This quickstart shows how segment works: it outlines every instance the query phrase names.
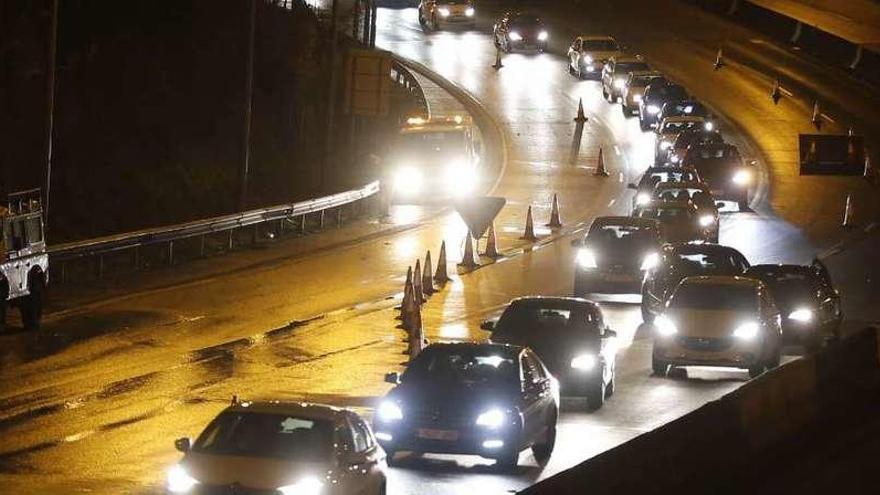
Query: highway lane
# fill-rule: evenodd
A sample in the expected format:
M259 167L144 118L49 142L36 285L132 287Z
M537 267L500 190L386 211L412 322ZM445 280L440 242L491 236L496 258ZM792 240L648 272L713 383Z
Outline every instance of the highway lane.
M0 420L4 438L0 456L0 480L14 492L38 486L45 494L71 487L99 492L158 492L163 470L175 460L171 438L196 434L232 393L312 400L363 407L366 411L388 387L380 381L383 372L400 367L400 333L391 329L393 301L382 298L400 289L402 266L445 239L461 238L462 227L452 214L443 215L397 235L306 258L130 299L48 326L49 335L70 331L73 325L97 335L58 353L28 357L32 344L26 336L3 337L13 350L5 355L0 393L5 415ZM514 255L525 245L518 238L526 204L540 204L538 222L545 220L550 194L559 192L569 234L598 213L623 213L629 198L623 187L648 163L654 142L616 108L602 101L596 84L569 78L558 56L511 55L498 75L490 67L495 55L486 33L439 33L425 36L415 24L414 11L381 11L380 44L426 64L473 92L500 121L510 144L510 159L497 191L511 200L498 222L504 248ZM726 370L693 371L691 380L654 378L649 375L650 338L633 305L604 304L611 325L621 333L622 349L617 394L601 412L590 414L566 406L557 455L543 471L525 454L520 472L503 476L488 472L487 463L471 460L410 462L393 471L391 493L446 493L467 488L495 492L519 488L674 418L738 386L746 373ZM512 297L530 293L563 294L570 292L573 253L567 242L543 244L457 279L427 305L425 317L430 339L485 338L477 328L479 321L496 312ZM796 229L751 213L725 215L722 240L746 249L755 261L786 258L796 251L807 257L810 251ZM591 121L578 167L565 166L575 102L583 96ZM595 179L588 173L601 143L615 178ZM324 318L288 325L320 313Z

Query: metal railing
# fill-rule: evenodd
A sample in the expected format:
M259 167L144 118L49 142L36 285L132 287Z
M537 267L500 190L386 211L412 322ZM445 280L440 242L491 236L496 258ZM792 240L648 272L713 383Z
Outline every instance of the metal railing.
M400 60L394 58L392 62L392 72L391 77L400 85L415 99L417 110L425 117L429 117L429 107L424 93L419 82L412 73Z
M344 207L350 207L353 217L360 202L377 196L380 190L379 181L374 181L361 188L347 191L319 198L258 209L195 221L51 246L48 250L54 271L62 283L66 280L66 266L69 261L87 258L95 258L97 262L95 269L97 278L103 277L105 256L123 251L133 251L132 262L135 269L140 267L140 250L148 246L165 245L165 262L169 265L174 264L175 242L199 238L199 257L205 257L206 236L227 233L226 243L229 249L234 248L234 232L248 226L254 227L271 222L278 222L278 229L283 232L285 223L296 221L301 232L305 231L308 215L316 215L319 228L324 227L326 213L332 209L338 226L343 221ZM252 232L252 241L256 243L257 229Z

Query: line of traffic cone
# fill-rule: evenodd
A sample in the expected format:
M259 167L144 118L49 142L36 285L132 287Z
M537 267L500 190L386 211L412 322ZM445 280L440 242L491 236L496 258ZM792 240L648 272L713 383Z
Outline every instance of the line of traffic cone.
M600 147L597 161L597 165L595 170L593 174L595 176L601 176L605 177L610 176L606 168L605 164L603 148Z
M489 227L487 235L487 242L485 251L482 255L494 259L502 257L497 248L497 239L494 224L494 222L492 222Z
M550 221L546 225L553 229L557 229L562 227L559 209L558 198L556 193L554 193L552 201Z

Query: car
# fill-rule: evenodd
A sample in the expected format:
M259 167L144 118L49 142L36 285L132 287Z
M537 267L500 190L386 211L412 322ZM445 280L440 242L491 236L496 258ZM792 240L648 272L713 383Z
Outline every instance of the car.
M590 411L599 409L607 398L613 396L615 385L616 359L616 332L606 326L601 309L598 305L585 299L570 297L523 297L512 301L505 309L497 322L491 320L483 323L482 328L491 332L491 342L531 347L560 383L560 395L572 397L585 397Z
M665 102L657 115L658 121L662 122L662 120L669 117L684 116L702 117L708 122L712 121L708 110L703 104L696 100L690 99L683 100L674 100Z
M660 236L663 241L668 243L700 241L710 241L713 235L714 227L708 220L708 216L702 216L694 203L689 200L679 200L677 201L656 202L638 208L633 216L637 218L658 220L660 227Z
M701 117L677 116L679 117L669 117L662 120L656 128L655 155L655 163L661 164L666 162L673 145L679 134L684 131L701 128L705 125L705 120Z
M559 408L559 384L536 354L528 348L504 344L472 343L432 343L410 362L403 374L393 373L386 374L386 381L395 385L378 406L374 422L377 439L387 453L389 465L397 464L395 454L402 451L482 456L496 460L496 466L504 470L516 467L521 450L530 448L538 461L543 464L550 459L556 440L556 425Z
M655 332L652 355L652 369L655 375L665 376L670 366L720 366L747 369L750 377L756 377L766 370L777 367L781 361L782 337L780 314L769 289L759 280L737 276L690 276L678 284L661 314L654 321Z
M536 50L542 52L546 49L549 37L549 33L542 20L534 14L515 11L503 14L494 25L493 36L495 46L508 53L519 50Z
M746 258L736 248L710 243L677 243L663 246L658 262L646 272L642 288L642 301L641 310L644 323L652 323L656 315L662 311L667 300L680 281L689 276L710 275L743 276L750 265Z
M772 264L753 265L746 271L745 276L761 280L770 290L781 312L783 335L786 342L802 344L810 352L816 352L823 344L827 336L839 337L839 328L843 317L839 292L835 289L828 272L819 260L810 265Z
M637 207L646 206L651 202L652 195L657 184L663 182L700 182L701 180L698 173L694 169L672 166L655 166L647 168L642 175L638 183L628 183L627 188L637 191L632 200L632 207L634 211Z
M609 58L603 67L601 75L603 95L609 102L616 102L619 97L630 72L647 71L651 70L650 66L639 56L621 55Z
M642 131L646 131L656 126L659 121L657 117L664 106L667 102L688 100L689 96L683 87L664 78L661 78L651 82L646 88L642 101L639 105L639 117L640 127Z
M636 71L629 73L621 93L621 98L622 110L625 116L638 115L638 107L643 98L646 87L652 82L663 77L662 74L656 71Z
M578 248L575 261L574 295L580 298L589 294L631 293L636 294L640 293L644 272L657 261L662 244L659 222L652 219L618 216L603 216L594 220L585 238L574 241Z
M426 119L419 117L410 118L401 126L384 163L383 182L391 185L388 189L392 202L400 204L425 204L444 203L474 192L479 183L479 168L481 145L476 128L469 118L461 116L438 116Z
M45 296L49 280L49 257L46 244L44 227L43 212L40 188L9 194L6 207L0 205L0 335L5 329L7 308L18 305L24 330L38 330L41 323Z
M749 193L751 185L757 180L757 172L753 163L745 164L736 146L728 143L697 143L689 146L681 161L681 165L696 169L710 187L714 196L721 200L728 200L737 202L740 210L747 210L749 206Z
M698 127L680 132L668 152L668 163L675 165L680 164L688 148L692 145L696 145L724 143L723 135L716 129L708 130L704 127Z
M476 12L473 0L420 0L418 7L418 18L421 25L434 30L440 30L446 25L456 24L473 27L476 19Z
M669 202L690 201L696 206L700 225L709 231L708 242L718 243L720 231L720 215L718 207L707 185L701 182L661 182L656 185L652 194L650 204L663 204Z
M570 74L575 75L582 79L601 77L601 72L607 60L622 53L622 49L614 38L610 36L581 35L576 37L568 49L568 69Z
M269 401L243 401L234 397L232 403L216 416L193 443L189 438L176 439L175 446L184 457L168 471L166 484L167 494L268 493L282 495L305 494L371 494L382 495L386 493L385 454L367 423L353 411L322 405L297 402Z

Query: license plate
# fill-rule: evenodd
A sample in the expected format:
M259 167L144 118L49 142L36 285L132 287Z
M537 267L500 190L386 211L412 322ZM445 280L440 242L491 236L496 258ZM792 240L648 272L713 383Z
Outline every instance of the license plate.
M459 436L459 432L454 430L441 430L420 428L418 431L418 437L426 439L435 440L456 441Z

